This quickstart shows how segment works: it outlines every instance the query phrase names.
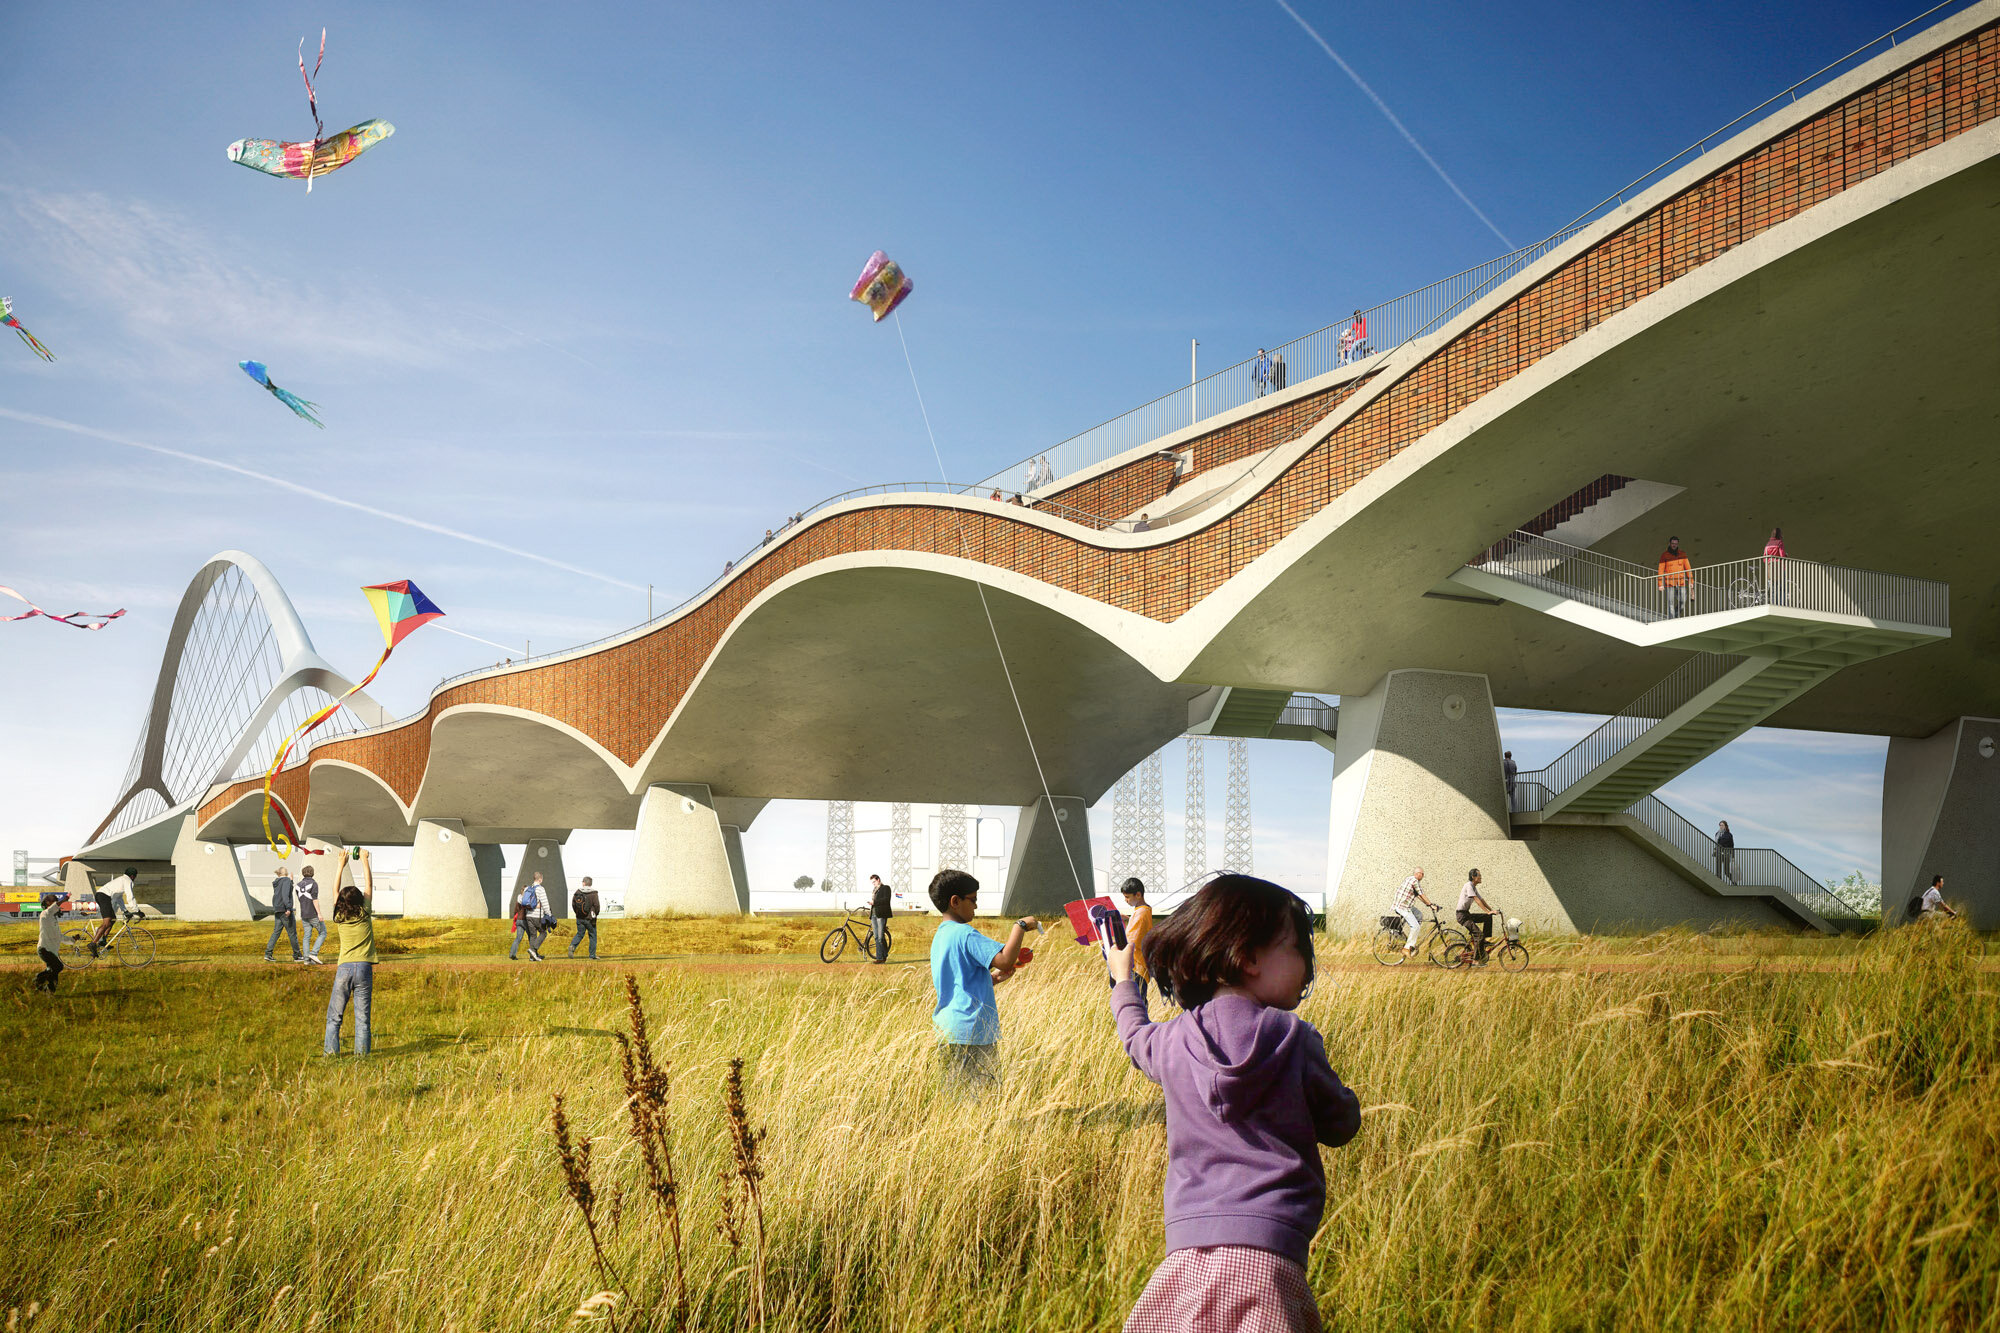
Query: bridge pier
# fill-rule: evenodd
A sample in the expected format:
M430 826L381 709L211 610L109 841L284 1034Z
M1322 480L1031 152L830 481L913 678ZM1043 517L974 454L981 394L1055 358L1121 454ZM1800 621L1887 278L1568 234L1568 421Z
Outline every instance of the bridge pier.
M507 917L501 882L502 859L497 845L472 843L466 836L462 819L419 819L416 830L404 896L404 917Z
M175 885L174 915L181 920L220 921L247 921L253 919L256 908L232 844L201 839L198 834L199 817L193 812L183 817L171 856Z
M548 914L560 918L567 914L569 894L562 857L562 843L566 833L561 837L553 836L530 838L525 845L523 859L515 877L512 893L503 915L511 916L513 903L519 900L521 890L532 882L535 873L540 872L544 877L544 888L549 889Z
M1065 903L1074 900L1081 889L1084 897L1095 894L1087 809L1083 800L1073 796L1043 796L1024 809L1016 831L1010 867L1000 909L1002 916L1061 915Z
M1891 738L1885 760L1882 815L1882 921L1885 926L1906 923L1908 900L1924 891L1934 875L1944 874L1946 899L1962 909L1973 927L1987 931L2000 925L2000 889L1993 884L1994 868L2000 865L2000 718L1962 717L1924 740Z
M1470 673L1408 669L1389 672L1368 694L1343 696L1332 786L1327 879L1328 928L1345 933L1367 933L1391 910L1395 888L1417 865L1426 868L1425 892L1450 915L1469 868L1481 869L1486 898L1502 915L1521 918L1529 934L1728 923L1793 928L1803 919L1779 907L1770 891L1729 886L1627 814L1574 816L1570 822L1513 828L1505 788L1497 715L1487 677Z
M738 826L723 824L717 812L717 800L706 783L652 783L644 794L635 830L632 862L624 901L627 916L656 916L670 913L732 915L748 912L748 886Z

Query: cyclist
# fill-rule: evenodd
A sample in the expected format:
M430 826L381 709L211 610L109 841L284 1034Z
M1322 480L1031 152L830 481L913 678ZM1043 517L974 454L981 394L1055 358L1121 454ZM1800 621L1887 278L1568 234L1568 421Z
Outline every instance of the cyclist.
M1487 945L1491 933L1494 911L1481 894L1482 877L1477 868L1468 871L1468 879L1462 888L1457 907L1456 920L1467 927L1475 946L1475 961L1483 963L1486 959ZM1471 910L1475 904L1479 911Z
M1406 941L1404 951L1406 956L1414 956L1421 930L1421 921L1414 904L1419 901L1435 912L1438 907L1422 893L1421 885L1426 873L1422 867L1416 867L1396 891L1393 908L1406 924Z
M137 913L138 905L134 891L137 869L127 865L119 877L115 878L93 895L100 915L100 925L90 945L90 951L93 957L99 956L107 938L112 930L121 907L127 912Z

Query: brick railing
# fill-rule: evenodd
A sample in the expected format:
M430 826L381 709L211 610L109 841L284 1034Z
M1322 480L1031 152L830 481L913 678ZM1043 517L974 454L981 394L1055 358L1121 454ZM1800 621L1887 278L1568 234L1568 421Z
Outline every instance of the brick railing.
M901 500L829 514L789 533L703 602L637 638L580 657L476 678L437 692L424 713L396 727L325 744L312 757L341 759L377 773L406 805L413 800L428 758L430 718L455 705L478 702L524 708L573 727L631 765L644 753L735 617L767 586L818 559L858 552L905 551L969 557L1161 622L1173 622L1302 523L1445 420L1613 315L1717 257L1862 181L2000 115L2000 26L1988 24L1772 137L1595 243L1443 344L1362 406L1227 516L1178 537L1169 529L1156 544L1108 546L1082 524L1052 531L1017 508ZM1362 381L1351 381L1225 426L1196 442L1198 471L1298 437L1346 406ZM1099 513L1116 512L1126 496L1159 484L1169 463L1143 460L1060 493L1065 504ZM306 795L310 765L281 774L276 786L296 815ZM260 784L234 783L200 809L205 822Z

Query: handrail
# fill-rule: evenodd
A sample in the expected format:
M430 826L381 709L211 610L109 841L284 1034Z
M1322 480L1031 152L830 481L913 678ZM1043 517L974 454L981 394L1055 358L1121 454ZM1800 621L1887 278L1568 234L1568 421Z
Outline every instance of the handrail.
M1558 795L1636 741L1744 661L1742 657L1703 653L1695 655L1544 768L1517 775L1517 786L1524 778Z
M1799 91L1886 41L1893 47L1898 34L1944 9L1977 0L1943 0L1776 93L1638 175L1541 240L1355 313L1366 322L1359 352L1348 334L1355 317L1340 320L1270 349L1284 358L1287 382L1296 384L1376 355L1375 348L1398 349L1457 314L1501 282L1537 260L1682 163L1707 151L1708 145L1786 96L1796 102ZM1253 377L1254 356L1219 370L1032 454L999 471L979 484L994 487L1047 458L1054 481L1262 397L1269 390Z
M1736 847L1728 863L1717 856L1719 845L1684 816L1654 795L1645 796L1624 812L1631 815L1699 865L1712 868L1717 877L1737 885L1777 887L1821 917L1831 919L1865 919L1871 916L1831 891L1775 849ZM1517 778L1512 805L1515 813L1542 810L1550 793L1548 787L1523 775Z
M1832 565L1786 556L1761 556L1680 570L1651 568L1517 529L1467 566L1483 573L1514 579L1646 624L1673 618L1768 606L1910 624L1938 630L1949 630L1949 585L1936 580Z

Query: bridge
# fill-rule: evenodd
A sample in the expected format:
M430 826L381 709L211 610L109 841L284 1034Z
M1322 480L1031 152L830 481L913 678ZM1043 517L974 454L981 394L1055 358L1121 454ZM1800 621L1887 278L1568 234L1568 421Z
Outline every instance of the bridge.
M1833 903L1774 853L1763 884L1721 880L1651 792L1753 724L1889 735L1882 865L1891 909L1932 872L1983 880L2000 852L2000 793L1985 761L2000 734L2000 636L1990 446L2000 406L2000 0L1984 0L1770 113L1597 217L1457 281L1405 339L1326 366L1300 355L1287 388L1203 414L1194 393L1169 405L1179 417L1080 443L1022 505L974 488L895 484L832 497L669 614L598 643L444 681L416 715L388 721L364 707L277 778L276 796L314 839L414 844L407 912L486 915L501 903L490 843L521 840L555 869L570 828L635 827L630 910L742 911L748 898L739 836L769 799L938 800L1026 806L1005 911L1044 906L1066 894L1047 866L1090 855L1083 811L1141 758L1184 731L1239 735L1298 691L1341 695L1330 808L1329 913L1336 925L1365 925L1408 864L1479 865L1515 913L1550 931L1685 921L1826 925ZM255 906L228 846L259 839L259 784L242 765L291 701L339 685L255 561L230 553L176 622L145 736L117 806L78 854L78 876L130 857L170 863L182 915L246 916ZM1604 730L1506 795L1495 718L1497 706L1611 714ZM200 624L251 626L269 621L277 660L258 702L225 701ZM1666 605L1650 558L1671 532L1699 557L1688 606ZM1775 523L1809 559L1751 560ZM1981 886L1974 916L2000 926L2000 890ZM1040 768L1009 714L1018 695Z

